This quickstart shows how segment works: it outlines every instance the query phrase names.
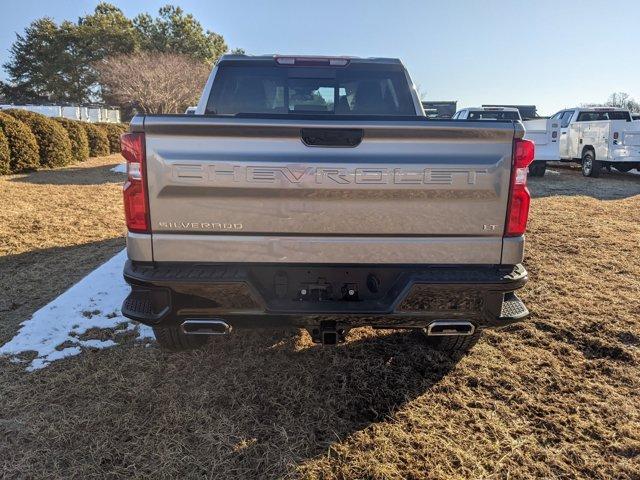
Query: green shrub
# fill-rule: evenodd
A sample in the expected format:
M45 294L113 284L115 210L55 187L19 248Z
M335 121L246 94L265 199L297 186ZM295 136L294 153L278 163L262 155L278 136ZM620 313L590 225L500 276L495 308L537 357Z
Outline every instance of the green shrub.
M0 129L4 134L8 143L10 155L10 170L14 173L37 169L39 165L39 154L37 140L30 129L28 125L5 113L0 112Z
M88 137L85 129L80 122L64 118L57 118L56 120L65 128L71 143L71 150L73 159L77 162L82 162L88 159L90 154Z
M72 158L71 143L65 129L59 123L52 119L43 115L37 113L24 110L11 109L6 112L27 124L37 139L39 150L40 165L47 167L57 167L67 165L72 162Z
M90 153L90 157L95 157L109 155L109 140L104 130L94 124L87 122L81 122L81 125L84 127L88 137Z
M120 136L126 131L128 127L123 124L113 123L96 123L96 125L103 129L108 137L110 153L120 153Z
M3 175L11 173L10 158L10 154L8 142L2 130L0 130L0 175Z

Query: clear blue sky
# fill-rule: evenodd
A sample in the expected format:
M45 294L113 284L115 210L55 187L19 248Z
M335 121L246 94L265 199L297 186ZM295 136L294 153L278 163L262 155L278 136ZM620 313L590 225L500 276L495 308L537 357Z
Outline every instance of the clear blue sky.
M195 15L204 27L222 34L231 48L242 47L250 54L285 53L400 57L428 100L459 100L459 107L493 103L536 104L540 113L550 114L561 108L587 102L604 101L613 91L623 91L640 101L640 1L566 0L448 0L431 1L387 0L325 0L314 2L302 0L202 0L114 1L129 17L145 10L154 14L161 5L172 3ZM56 20L73 19L92 10L97 1L83 0L2 0L0 22L0 61L5 62L15 35L37 17L50 16Z

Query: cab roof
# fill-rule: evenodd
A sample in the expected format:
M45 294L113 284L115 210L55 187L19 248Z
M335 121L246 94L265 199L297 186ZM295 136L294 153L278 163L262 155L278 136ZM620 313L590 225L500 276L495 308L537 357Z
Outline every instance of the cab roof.
M401 65L402 63L399 58L376 57L335 56L315 55L288 55L280 54L258 55L230 54L225 54L220 57L218 62L225 62L229 61L238 62L272 61L278 63L278 59L290 59L301 60L305 62L337 60L335 61L345 61L348 63L359 63L368 64L372 63L381 64L390 64Z
M584 111L629 111L629 109L628 108L616 107L609 107L605 106L599 107L586 107L582 106L584 107L580 107L566 108L561 111L575 110Z
M485 112L484 111L490 112L493 111L516 112L520 111L517 108L513 107L467 107L462 110Z

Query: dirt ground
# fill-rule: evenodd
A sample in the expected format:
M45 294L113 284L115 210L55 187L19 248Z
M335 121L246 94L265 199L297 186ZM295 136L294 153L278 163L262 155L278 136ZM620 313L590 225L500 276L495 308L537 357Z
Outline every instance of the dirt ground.
M0 359L0 478L263 478L604 479L640 479L640 175L605 174L599 179L585 179L574 169L553 167L544 179L530 179L533 200L525 263L531 278L521 295L533 315L525 322L497 332L487 332L469 355L457 360L427 349L416 334L392 331L354 330L347 343L332 349L313 346L305 332L268 332L240 333L213 341L202 351L169 355L127 340L112 349L86 352L33 373ZM115 156L69 168L0 178L0 344L13 336L20 322L123 247L119 176L108 171L119 159Z

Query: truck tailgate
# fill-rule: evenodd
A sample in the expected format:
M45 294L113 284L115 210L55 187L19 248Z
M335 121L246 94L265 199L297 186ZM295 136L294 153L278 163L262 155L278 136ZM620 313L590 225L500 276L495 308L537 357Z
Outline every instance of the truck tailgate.
M460 263L471 259L476 263L500 263L509 187L514 124L409 120L401 121L270 120L214 117L148 116L138 128L146 133L147 173L154 261L248 261L341 262L446 263ZM346 129L362 140L355 146L308 146L302 138L336 138Z

